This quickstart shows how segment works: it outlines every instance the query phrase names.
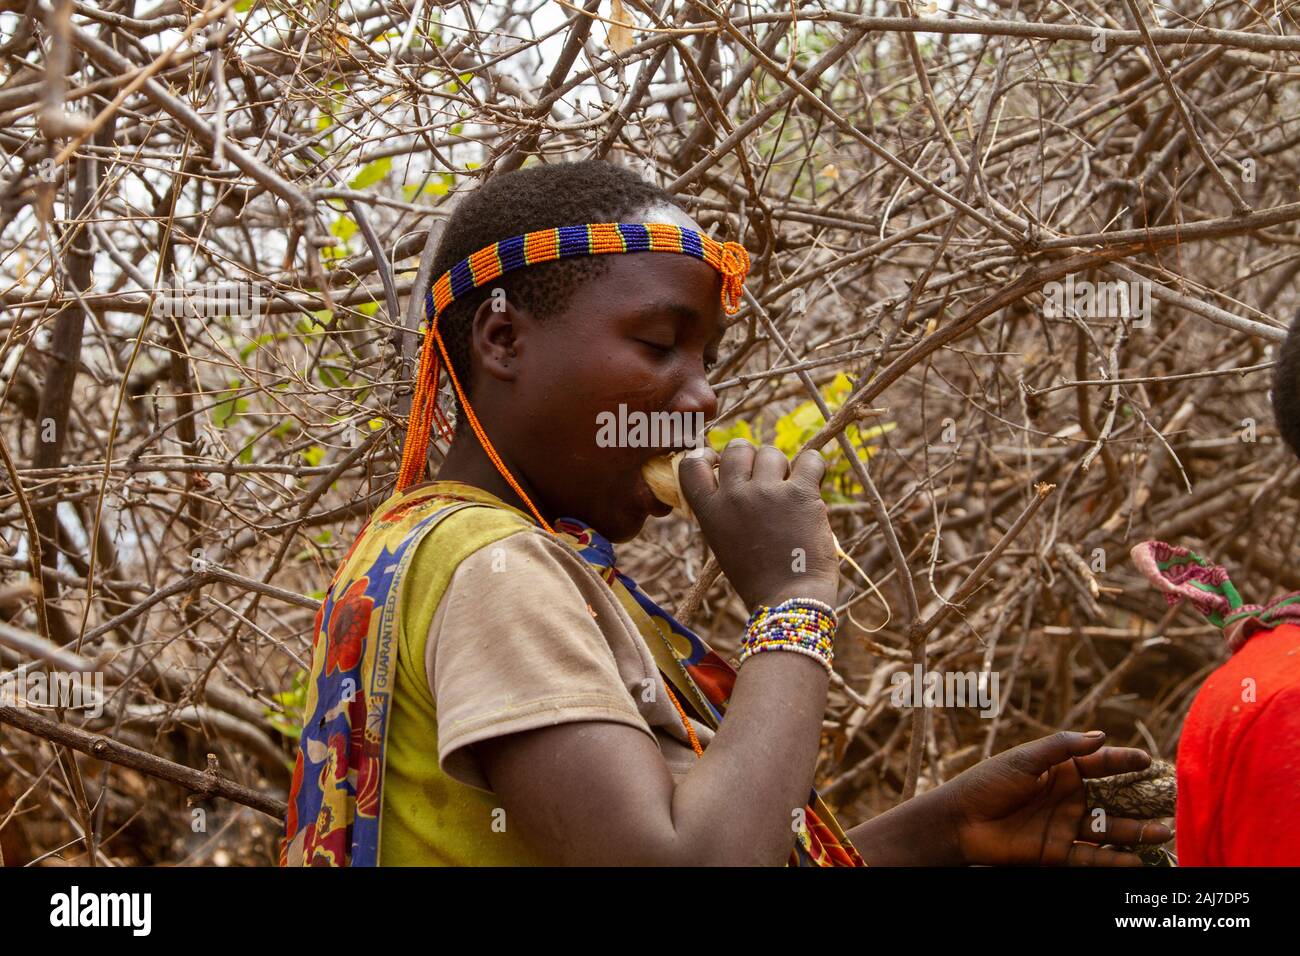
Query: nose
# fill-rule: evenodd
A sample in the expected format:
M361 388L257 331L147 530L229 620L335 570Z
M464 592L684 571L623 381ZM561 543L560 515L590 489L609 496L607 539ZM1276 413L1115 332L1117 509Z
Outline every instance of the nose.
M673 404L673 411L685 413L701 413L704 420L709 421L717 415L718 407L718 399L709 381L701 360L692 370L676 395Z

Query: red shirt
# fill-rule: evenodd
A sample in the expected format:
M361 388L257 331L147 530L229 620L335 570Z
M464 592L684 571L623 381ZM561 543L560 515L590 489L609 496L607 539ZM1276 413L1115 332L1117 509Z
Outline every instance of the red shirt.
M1300 866L1300 626L1287 624L1253 636L1204 682L1192 705L1183 728L1177 759L1178 786L1176 828L1179 863L1184 866Z

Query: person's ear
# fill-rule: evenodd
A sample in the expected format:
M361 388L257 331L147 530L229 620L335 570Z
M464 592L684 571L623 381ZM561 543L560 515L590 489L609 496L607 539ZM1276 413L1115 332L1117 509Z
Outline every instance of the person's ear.
M492 294L480 304L474 315L471 331L472 348L486 374L502 381L514 381L517 375L519 334L528 317L526 313L509 301L502 291L494 290Z

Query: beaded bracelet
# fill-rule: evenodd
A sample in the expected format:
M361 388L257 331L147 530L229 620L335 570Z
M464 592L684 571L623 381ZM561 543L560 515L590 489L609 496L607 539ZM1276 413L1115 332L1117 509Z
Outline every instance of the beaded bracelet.
M747 659L755 654L770 651L791 651L813 657L821 662L830 671L833 657L832 648L829 643L816 645L804 641L781 638L764 639L760 638L747 641L738 661L738 666L743 664Z
M813 646L831 645L837 626L837 619L833 608L821 602L806 598L789 600L774 608L760 605L751 616L747 628L747 636L753 635L753 640L787 639Z
M798 653L817 659L830 672L832 666L833 642L838 623L834 609L823 602L808 598L793 598L774 607L762 606L756 608L749 620L745 634L741 641L738 666L754 654L778 650Z
M773 633L757 631L744 642L744 647L747 649L769 644L786 644L802 646L815 651L829 653L833 647L832 641L825 638L814 638L799 632L787 632Z

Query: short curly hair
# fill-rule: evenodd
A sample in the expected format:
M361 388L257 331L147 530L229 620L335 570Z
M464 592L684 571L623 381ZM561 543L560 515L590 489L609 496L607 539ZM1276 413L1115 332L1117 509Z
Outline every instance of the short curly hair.
M598 159L533 166L492 177L460 202L446 224L434 258L431 281L471 254L498 241L535 230L593 222L621 221L653 205L683 205L666 191L626 169ZM602 256L578 256L515 270L453 302L439 317L438 327L454 370L467 395L472 396L470 331L474 313L495 288L502 288L509 301L529 311L540 322L558 315L567 305L576 287L605 275L609 267ZM456 396L456 435L465 429L465 415Z
M1300 457L1300 311L1293 321L1286 338L1279 348L1272 386L1272 404L1277 427L1282 437L1296 455Z

